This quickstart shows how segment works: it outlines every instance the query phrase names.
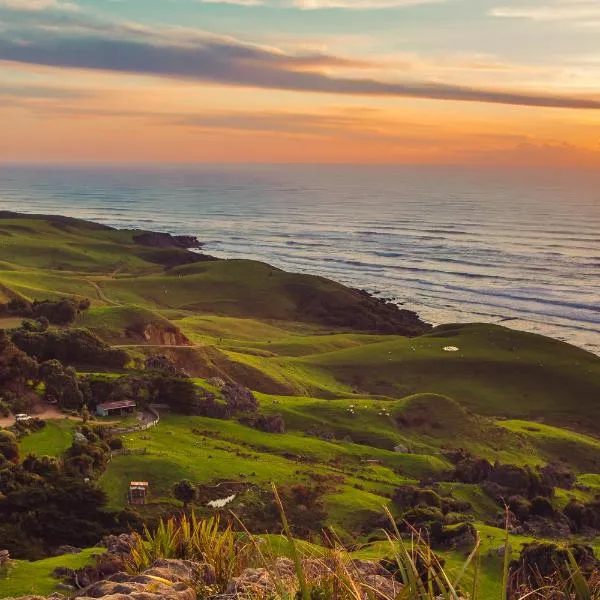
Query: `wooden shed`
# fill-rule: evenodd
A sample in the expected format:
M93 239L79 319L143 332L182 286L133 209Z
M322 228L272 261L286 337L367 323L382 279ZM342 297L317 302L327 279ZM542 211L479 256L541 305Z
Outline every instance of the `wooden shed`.
M131 481L129 487L128 494L128 498L129 504L136 505L144 505L146 502L149 485L149 482L145 482Z

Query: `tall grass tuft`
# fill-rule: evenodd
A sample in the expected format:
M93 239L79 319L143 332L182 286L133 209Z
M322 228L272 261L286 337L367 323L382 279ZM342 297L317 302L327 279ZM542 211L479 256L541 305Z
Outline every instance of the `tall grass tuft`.
M165 520L161 519L156 529L152 533L146 526L142 535L134 534L131 551L125 566L130 573L139 573L150 567L159 558L175 559L185 559L208 564L212 569L218 589L224 589L230 580L241 572L248 565L249 547L239 535L233 531L231 524L221 527L221 522L218 516L200 520L193 513L191 516L171 517Z

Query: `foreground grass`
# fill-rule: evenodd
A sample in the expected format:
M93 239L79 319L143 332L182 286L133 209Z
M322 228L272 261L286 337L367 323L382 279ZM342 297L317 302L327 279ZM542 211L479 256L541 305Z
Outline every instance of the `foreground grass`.
M494 598L506 600L509 588L515 592L510 595L511 600L524 600L528 597L579 600L594 600L600 591L599 572L583 575L570 553L563 564L556 564L556 575L537 580L532 570L529 589L516 585L509 564L518 554L509 535L500 531L483 527L472 548L462 555L448 552L436 555L416 531L410 540L401 537L394 525L386 535L387 539L351 553L339 541L334 532L328 532L329 546L324 548L298 541L293 537L277 488L273 486L281 517L283 536L254 536L238 521L243 533L236 533L233 526L237 519L220 528L220 515L200 520L194 514L161 519L155 530L144 529L144 535L136 535L126 569L132 574L142 573L158 558L173 558L205 561L214 568L216 590L223 592L232 578L240 575L246 567L263 566L268 574L268 588L258 587L252 592L246 590L252 597L282 600L319 598L323 600L360 600L371 597L372 588L353 567L352 559L385 560L395 572L395 580L401 584L401 589L384 598L388 600L487 600ZM296 578L292 580L281 577L276 567L276 557L286 556L292 560ZM521 542L531 542L532 538L521 538ZM202 583L196 590L202 596Z

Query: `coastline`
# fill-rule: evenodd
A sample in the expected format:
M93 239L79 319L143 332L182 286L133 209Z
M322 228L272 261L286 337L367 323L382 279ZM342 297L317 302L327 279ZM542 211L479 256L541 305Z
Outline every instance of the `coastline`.
M597 309L600 274L596 266L600 250L595 232L600 228L600 213L583 188L577 198L572 198L572 187L522 177L496 179L492 173L456 174L433 170L344 168L333 167L311 170L285 167L169 169L75 169L65 166L55 169L0 171L0 208L37 213L64 214L124 229L153 229L178 235L199 237L206 243L202 251L219 258L246 258L260 261L291 272L318 275L395 301L432 323L494 323L559 339L600 355L600 314ZM488 206L504 206L500 213Z

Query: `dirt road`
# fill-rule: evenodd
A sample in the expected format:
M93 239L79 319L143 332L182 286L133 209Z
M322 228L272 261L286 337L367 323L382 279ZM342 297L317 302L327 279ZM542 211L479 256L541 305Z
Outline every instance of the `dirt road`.
M55 407L49 406L45 406L41 411L37 412L31 411L31 416L40 418L46 420L58 420L67 418L73 420L81 420L81 417L74 417L63 414ZM0 427L7 427L14 424L15 420L14 415L9 417L0 417Z

